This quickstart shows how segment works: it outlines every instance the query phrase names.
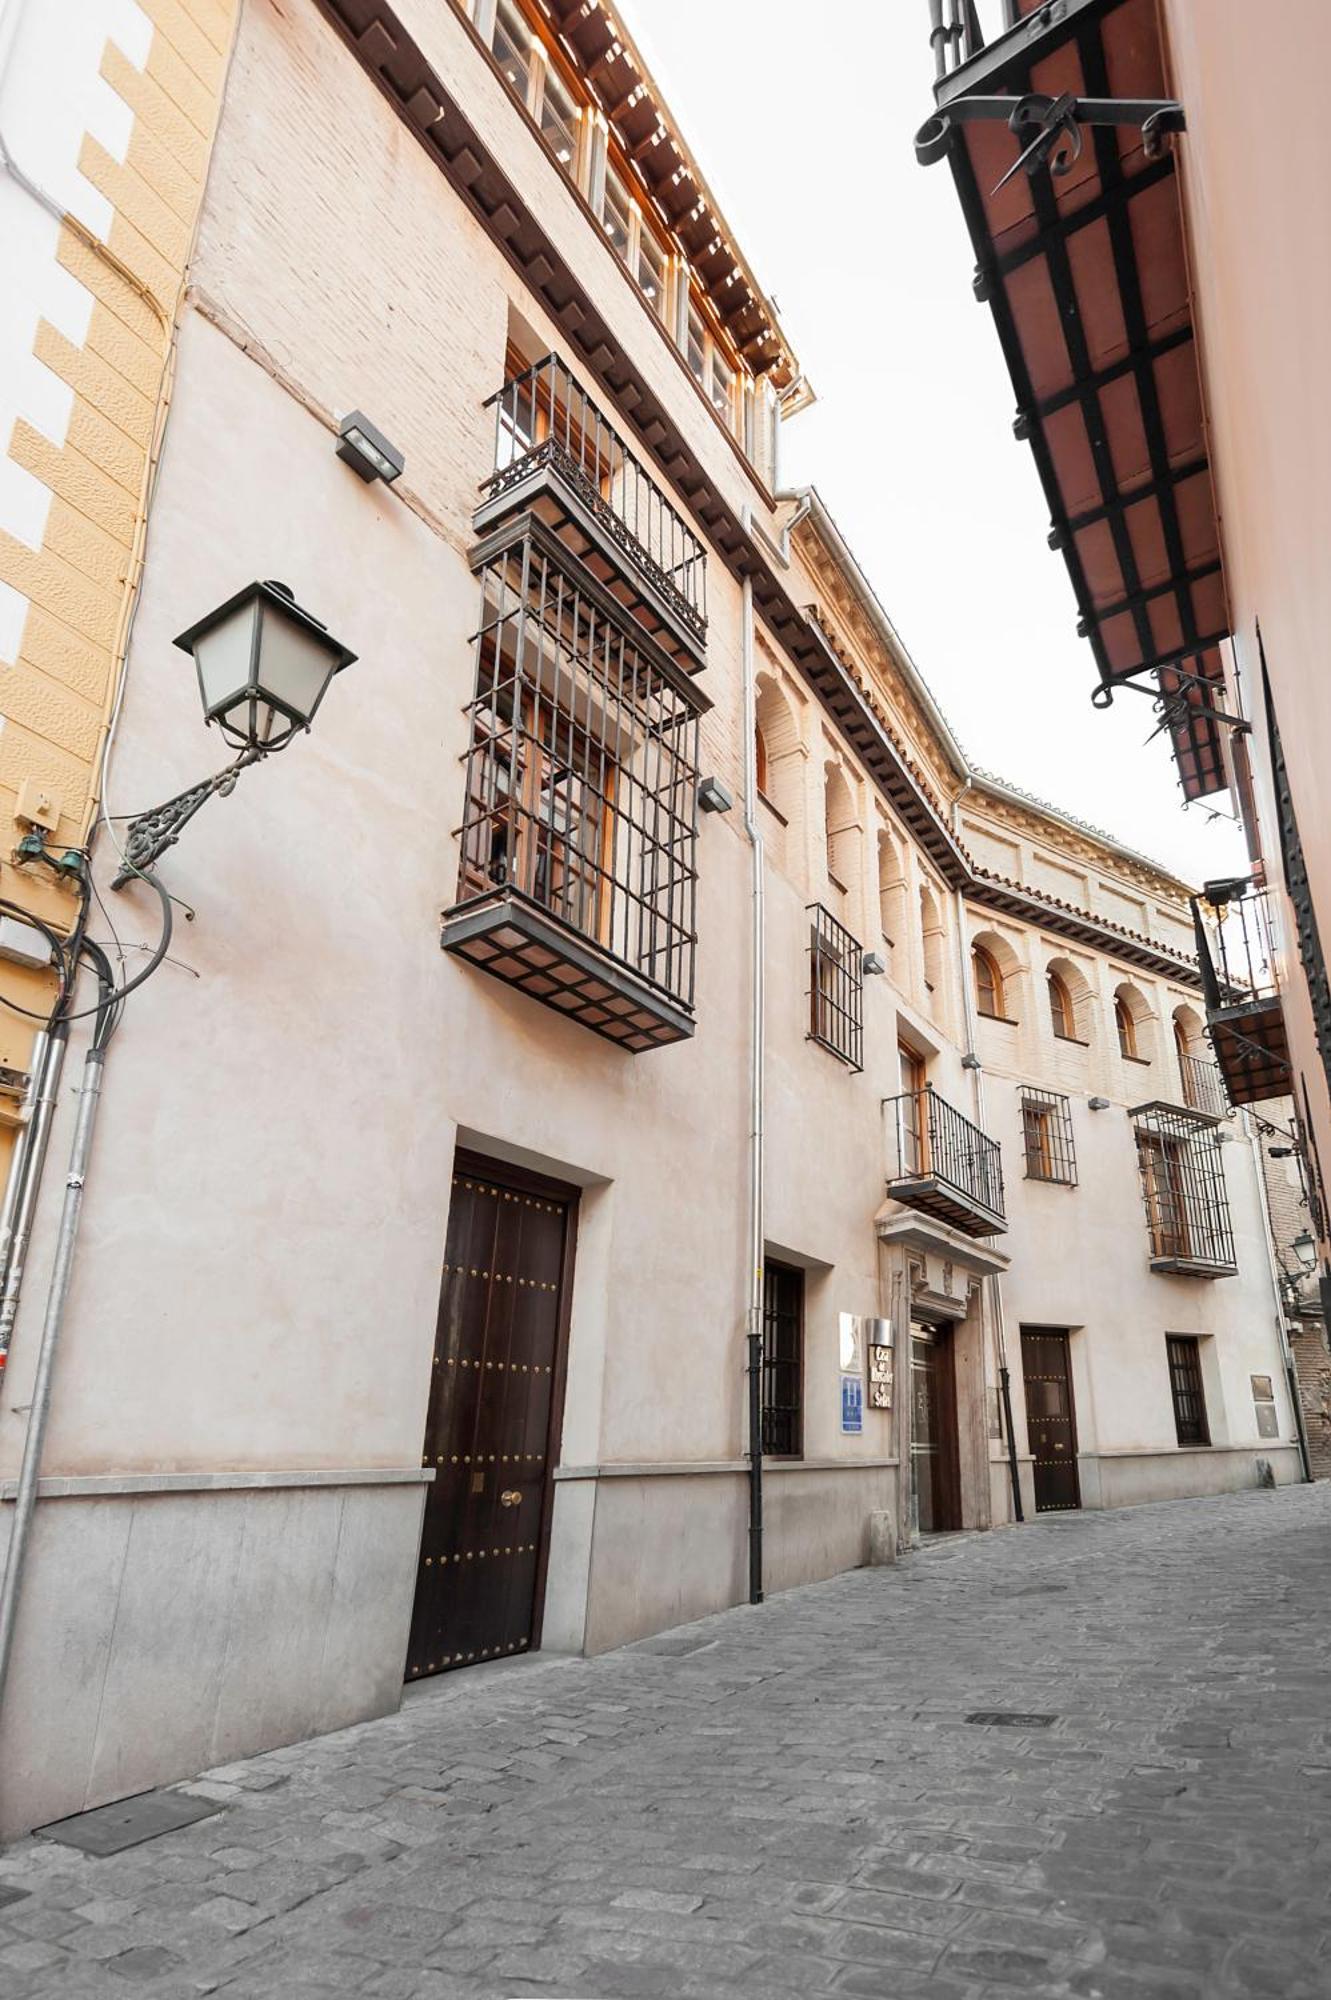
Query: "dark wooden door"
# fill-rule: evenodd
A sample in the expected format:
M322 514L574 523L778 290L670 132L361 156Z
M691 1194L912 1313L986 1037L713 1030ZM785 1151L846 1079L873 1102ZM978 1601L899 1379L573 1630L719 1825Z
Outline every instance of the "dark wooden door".
M924 1534L957 1530L961 1525L955 1386L951 1329L911 1326L911 1461L919 1530Z
M1036 1512L1072 1510L1080 1507L1075 1420L1072 1390L1068 1333L1063 1330L1022 1328L1021 1339L1029 1444L1033 1457Z
M427 1496L406 1673L409 1679L529 1649L537 1640L552 1458L557 1447L562 1395L562 1332L571 1260L573 1198L531 1178L460 1155L453 1180L423 1460L436 1474Z

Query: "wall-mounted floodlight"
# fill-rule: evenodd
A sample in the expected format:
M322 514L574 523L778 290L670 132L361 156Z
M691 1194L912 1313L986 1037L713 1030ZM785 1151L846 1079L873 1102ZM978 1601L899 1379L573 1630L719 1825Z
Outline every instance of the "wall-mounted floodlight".
M393 483L404 469L405 458L361 412L353 411L340 421L337 453L366 483L378 479L387 484Z
M982 1062L978 1055L973 1052L969 1052L963 1056L961 1065L963 1070L976 1071L982 1069Z
M1102 1096L1092 1096L1088 1101L1088 1106L1091 1110L1098 1111L1110 1108L1110 1100Z
M727 789L714 777L709 776L700 782L697 793L697 800L700 810L711 813L725 813L733 808L733 798Z
M885 975L887 971L886 961L882 954L876 951L869 950L864 952L861 959L861 971L863 976Z

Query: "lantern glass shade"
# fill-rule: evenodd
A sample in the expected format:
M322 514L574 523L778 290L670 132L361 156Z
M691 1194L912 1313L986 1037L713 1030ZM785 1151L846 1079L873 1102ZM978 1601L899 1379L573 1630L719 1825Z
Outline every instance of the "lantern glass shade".
M1317 1260L1317 1244L1311 1233L1305 1228L1293 1239L1292 1247L1303 1272L1308 1275L1314 1270Z
M335 639L319 621L301 609L285 586L268 582L250 585L174 641L194 657L206 720L217 723L228 742L266 754L284 746L298 730L308 729L333 676L357 657Z

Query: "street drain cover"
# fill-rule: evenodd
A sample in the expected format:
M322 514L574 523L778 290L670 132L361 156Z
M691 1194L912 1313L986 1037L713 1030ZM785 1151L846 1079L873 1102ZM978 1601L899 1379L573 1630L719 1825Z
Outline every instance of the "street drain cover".
M986 1726L999 1726L1028 1729L1049 1727L1059 1718L1053 1713L1030 1713L1010 1711L977 1711L967 1715L964 1719L967 1724Z
M219 1813L222 1808L217 1801L174 1790L149 1791L40 1827L35 1831L43 1837L99 1857L108 1856Z

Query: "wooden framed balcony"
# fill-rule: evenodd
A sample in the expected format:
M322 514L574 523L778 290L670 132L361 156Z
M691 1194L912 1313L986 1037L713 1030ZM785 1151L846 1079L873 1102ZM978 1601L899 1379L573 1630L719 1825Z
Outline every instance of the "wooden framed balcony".
M889 1167L886 1190L892 1198L976 1238L995 1235L1007 1230L1000 1146L939 1095L931 1084L884 1101L888 1124Z
M483 535L517 513L530 512L548 528L665 655L687 672L696 672L706 661L706 555L702 544L557 355L552 354L508 380L487 403L495 415L495 469L482 486L482 500L473 521Z

